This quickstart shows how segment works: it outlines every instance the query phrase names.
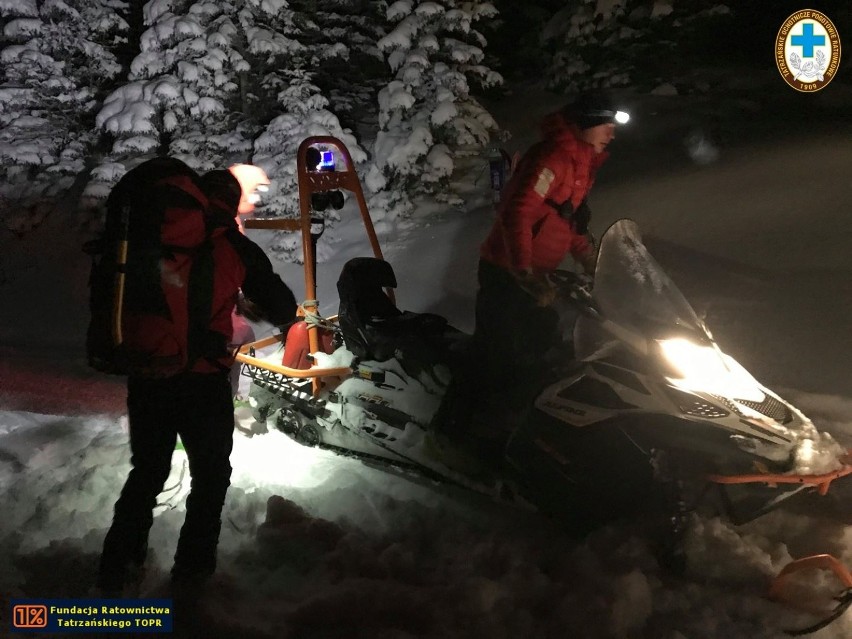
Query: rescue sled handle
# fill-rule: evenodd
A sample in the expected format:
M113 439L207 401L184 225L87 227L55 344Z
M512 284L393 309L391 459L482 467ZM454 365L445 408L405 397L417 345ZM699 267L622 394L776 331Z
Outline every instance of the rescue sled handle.
M305 282L305 300L317 300L316 279L315 239L312 235L311 203L313 194L335 190L347 190L354 194L374 257L384 259L354 164L346 146L340 139L330 136L311 136L302 141L297 152L297 172L300 212L300 220L275 218L257 219L250 218L245 221L245 228L274 230L301 231ZM331 170L321 170L321 167L307 166L308 150L321 146L332 147L343 163L335 162ZM292 377L314 379L314 393L318 392L317 378L342 374L336 369L317 369L308 371L275 366L277 372ZM312 326L307 330L310 352L319 352L319 340L316 328ZM273 369L249 356L247 350L241 349L237 357L238 361ZM393 289L385 289L390 301L395 302Z
M384 259L354 164L346 145L340 139L330 136L311 136L302 141L297 152L297 172L300 212L300 219L246 219L245 228L276 230L301 231L305 282L305 300L317 300L315 243L317 236L312 235L312 194L345 189L353 194L358 204L363 224L375 258ZM313 389L315 396L320 390L320 378L348 376L352 373L351 368L313 368L304 370L275 365L257 359L249 352L253 348L261 348L283 340L283 336L276 336L267 340L244 345L237 353L236 360L293 378L309 378L313 380ZM331 165L323 162L316 166L308 166L309 149L319 150L318 147L333 147ZM320 350L318 332L316 326L308 326L309 352L314 353ZM395 302L393 289L385 289L390 301Z
M337 138L330 136L314 136L306 138L300 145L297 154L297 168L301 218L302 239L303 243L307 299L316 299L315 273L310 272L314 267L314 248L310 240L311 230L310 210L311 206L311 195L316 192L321 192L339 189L347 190L353 193L358 203L362 219L374 256L379 259L384 259L367 207L365 198L350 154L345 144ZM342 155L345 162L345 170L338 170L336 165L333 171L319 171L312 167L307 166L307 153L308 149L320 145L333 146Z
M365 198L350 154L345 144L337 138L330 136L314 136L307 138L301 143L297 152L297 172L300 208L300 219L246 219L245 228L301 231L305 271L305 299L316 299L316 281L314 247L311 241L311 194L341 189L350 191L355 196L374 257L384 259L367 206ZM317 146L333 146L342 157L345 165L342 170L335 166L333 171L320 171L307 165L307 150ZM393 291L388 291L392 299Z
M383 260L382 251L373 224L355 167L346 145L335 137L322 135L310 137L303 140L296 155L296 169L299 186L299 220L270 218L262 219L250 218L244 222L247 229L271 229L283 231L302 231L302 251L305 267L305 299L316 299L316 280L314 248L311 238L311 194L340 189L350 191L355 196L374 257ZM321 145L334 147L343 159L345 167L342 171L336 167L333 171L319 171L307 165L308 149Z
M269 230L300 231L302 228L301 220L291 219L267 218L249 218L244 221L244 226L247 228Z
M282 336L275 335L252 343L243 345L239 350L236 359L243 363L293 378L316 380L325 377L347 377L353 374L352 367L346 367L297 369L271 363L250 355L251 349L263 348L281 341Z

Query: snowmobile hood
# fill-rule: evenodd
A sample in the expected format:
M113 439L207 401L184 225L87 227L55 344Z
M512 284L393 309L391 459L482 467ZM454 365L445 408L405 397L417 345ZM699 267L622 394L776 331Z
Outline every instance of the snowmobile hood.
M608 150L596 155L593 146L581 140L579 128L573 123L569 121L560 110L545 116L541 124L541 134L543 139L555 143L563 148L573 157L583 157L589 164L593 170L597 170L609 156Z

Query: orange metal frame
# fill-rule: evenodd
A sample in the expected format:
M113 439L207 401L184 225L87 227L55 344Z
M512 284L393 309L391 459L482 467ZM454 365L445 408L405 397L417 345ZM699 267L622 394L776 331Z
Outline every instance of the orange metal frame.
M802 602L798 599L787 595L785 588L793 574L810 569L828 570L833 572L846 589L852 589L852 573L834 556L827 554L821 554L802 558L787 564L772 581L769 590L769 598L816 615L826 614L826 610ZM764 483L772 487L778 484L799 484L817 487L820 495L826 495L832 482L852 473L852 450L843 458L844 466L834 472L817 475L788 475L767 473L744 475L708 475L710 482L725 484Z
M708 480L715 483L724 484L764 483L772 487L778 484L799 484L817 487L819 495L826 495L832 482L852 473L852 450L843 459L844 465L838 470L828 473L817 475L806 475L784 474L762 473L742 475L722 475L714 474L708 476Z
M297 154L297 168L300 210L300 220L277 218L247 219L244 226L248 229L260 229L301 231L305 280L305 298L311 300L316 299L316 281L314 249L311 237L311 197L313 193L334 190L347 190L354 194L374 257L384 259L350 153L342 141L332 136L314 136L305 139L300 145ZM304 370L274 365L251 356L249 350L262 348L284 340L286 335L278 335L244 345L239 349L236 359L241 362L259 367L294 378L312 378L314 395L319 393L322 378L348 376L352 371L348 368L313 368ZM306 163L307 149L318 146L330 146L336 149L339 158L344 160L345 167L342 171L336 166L334 171L320 171L310 170ZM310 353L320 351L317 327L308 327ZM389 289L387 294L394 301L393 291Z
M311 378L315 380L325 377L345 377L352 373L351 368L347 367L296 369L270 363L250 355L251 348L260 349L283 341L285 337L282 333L268 337L264 339L243 345L239 350L236 359L241 362L259 367L294 378L303 379Z
M852 588L852 573L837 559L833 556L828 554L820 554L799 559L792 562L783 568L771 583L769 593L770 598L805 610L817 614L823 614L825 610L814 610L809 607L803 606L798 600L786 597L784 588L793 574L803 570L812 569L830 570L837 576L845 588Z

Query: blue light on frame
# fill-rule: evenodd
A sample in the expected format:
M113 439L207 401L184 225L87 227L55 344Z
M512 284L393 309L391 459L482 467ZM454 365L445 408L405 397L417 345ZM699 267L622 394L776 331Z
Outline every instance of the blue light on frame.
M335 160L333 151L329 150L325 150L320 152L320 161L317 167L318 170L334 170L335 166Z

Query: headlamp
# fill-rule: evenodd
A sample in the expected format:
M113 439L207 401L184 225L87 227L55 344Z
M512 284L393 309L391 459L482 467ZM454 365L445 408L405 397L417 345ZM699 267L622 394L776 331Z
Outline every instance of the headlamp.
M599 110L595 111L590 111L583 114L585 117L604 118L611 120L615 123L620 124L626 124L630 119L629 113L619 110Z
M267 190L270 183L269 179L265 172L259 167L253 165L243 164L236 164L229 167L229 170L236 179L240 183L242 194L238 210L240 214L246 215L252 212L257 204L259 204L261 198L259 194Z

